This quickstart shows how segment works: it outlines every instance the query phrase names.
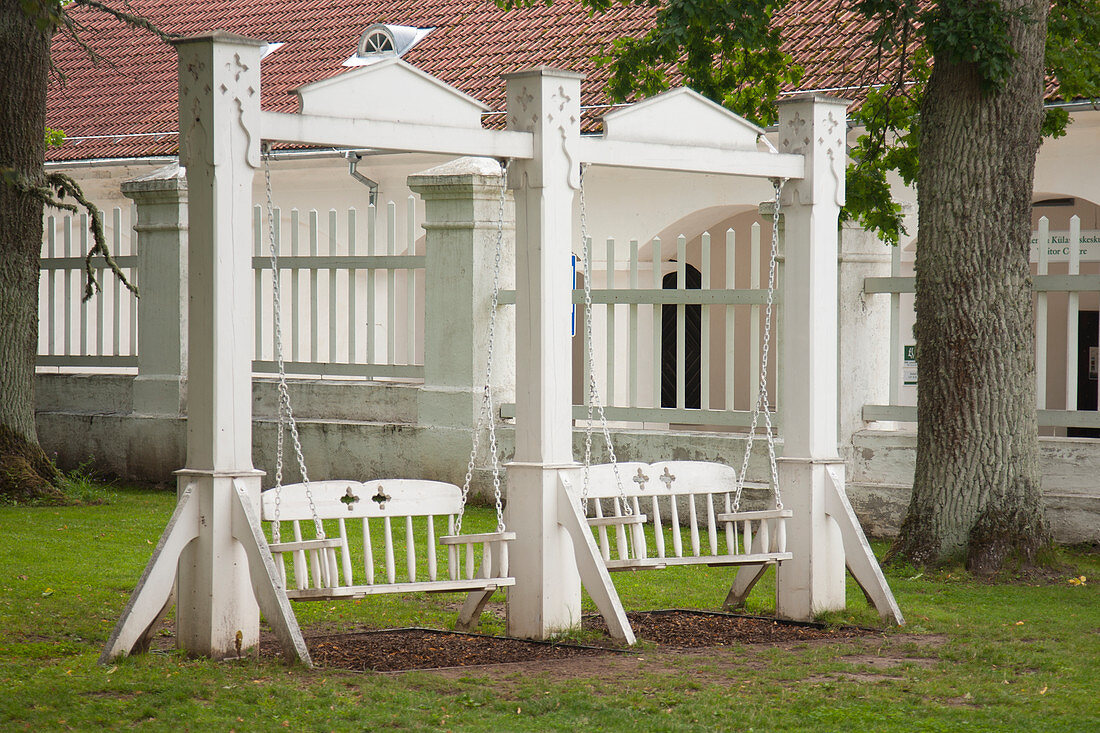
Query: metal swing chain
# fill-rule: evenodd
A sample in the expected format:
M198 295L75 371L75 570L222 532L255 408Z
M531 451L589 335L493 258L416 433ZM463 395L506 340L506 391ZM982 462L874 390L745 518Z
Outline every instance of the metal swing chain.
M778 255L780 208L781 193L788 179L771 179L775 190L772 220L772 234L769 264L768 287L762 348L759 394L754 406L743 461L734 492L733 511L739 511L744 483L760 414L763 410L772 484L776 510L783 508L779 483L775 452L774 433L769 404L767 375Z
M277 366L279 401L275 480L275 513L272 532L274 542L280 542L280 511L284 456L284 429L289 429L306 496L313 519L317 539L325 539L323 524L318 516L312 493L296 423L292 410L286 376L283 353L281 318L281 286L278 265L277 245L275 231L270 162L271 150L269 145L265 145L264 168L266 188L266 211L268 223L269 252L272 275L274 348Z
M582 164L580 169L579 184L579 197L584 285L585 332L588 373L588 396L582 495L580 499L580 507L582 514L587 513L587 503L590 485L591 452L592 446L592 426L595 408L597 413L613 470L623 513L628 516L633 515L633 510L626 496L598 387L595 374L595 366L593 336L591 277L591 244L587 228L587 217L584 178L588 165Z
M492 396L492 380L497 312L499 308L499 283L503 249L504 211L506 203L508 160L504 160L500 162L501 169L496 244L493 271L493 280L487 337L486 366L482 404L473 432L471 451L461 495L461 508L456 521L455 534L461 534L462 523L466 504L472 481L473 472L480 441L481 428L487 423L497 524L497 532L503 532L505 528L503 512L500 470Z

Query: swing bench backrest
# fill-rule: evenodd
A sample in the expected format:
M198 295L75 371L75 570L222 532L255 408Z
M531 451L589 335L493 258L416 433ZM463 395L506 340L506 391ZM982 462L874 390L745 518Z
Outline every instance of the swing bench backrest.
M281 541L269 545L290 598L300 600L362 597L376 594L416 591L474 591L514 585L514 579L508 576L507 545L515 533L500 532L454 536L457 517L462 511L461 489L453 484L429 480L392 479L363 482L340 480L310 482L308 496L305 484L295 484L262 493L261 517L268 527L279 517ZM314 531L314 517L323 522L325 538L317 538Z
M612 463L590 466L587 513L589 523L596 532L597 542L608 570L633 570L692 564L723 565L771 564L792 558L786 547L786 521L792 514L790 510L734 511L733 506L737 477L736 469L724 464L694 461L668 461L659 463L621 462L617 464L622 483L621 495ZM583 493L583 469L577 469L571 479L573 493L578 496ZM625 516L619 499L622 494L631 507L631 515ZM767 485L746 482L745 487L753 489L767 488Z

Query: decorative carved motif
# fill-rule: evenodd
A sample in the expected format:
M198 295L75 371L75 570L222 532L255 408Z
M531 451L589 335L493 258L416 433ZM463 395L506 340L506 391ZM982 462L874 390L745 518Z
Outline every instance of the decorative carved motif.
M645 490L649 477L645 475L642 469L638 467L637 473L632 479L638 486L640 490Z
M351 486L348 486L344 495L340 497L339 501L347 506L348 511L352 511L354 506L360 499L360 497L354 494Z
M671 491L672 485L676 478L675 475L670 474L668 467L666 466L662 475L658 477L658 480L665 484L666 490Z
M380 510L384 510L386 502L392 499L392 496L385 494L383 487L379 484L377 493L370 499L378 504Z
M250 67L242 61L239 54L234 53L233 59L224 65L225 78L220 87L221 94L231 97L237 108L239 124L246 137L247 163L254 168L259 168L261 163L259 145L254 143L254 131L258 128L259 100L252 101L257 95L257 89L248 82Z
M784 126L781 137L781 151L795 154L805 154L809 149L811 140L808 134L808 122L797 112L788 120Z
M568 161L567 183L574 190L580 190L580 171L573 145L579 136L579 117L571 112L572 97L566 93L563 86L559 85L557 90L551 97L551 101L557 104L557 115L556 119L559 133L562 141L562 150ZM552 110L547 115L548 124L555 124L555 114Z

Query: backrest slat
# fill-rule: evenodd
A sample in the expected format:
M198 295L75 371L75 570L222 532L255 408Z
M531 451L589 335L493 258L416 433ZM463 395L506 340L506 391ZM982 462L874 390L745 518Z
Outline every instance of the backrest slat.
M710 551L711 556L718 554L718 538L713 501L714 496L706 493L703 497L706 503L707 521L707 527Z
M415 582L417 570L416 555L413 521L412 516L405 516L405 523L406 547L406 559L407 577L410 582Z
M436 554L437 550L434 526L434 516L430 514L427 518L427 536L426 540L427 556L427 569L429 581L437 581L437 561Z
M341 517L338 522L339 532L342 542L340 550L344 579L343 585L348 586L353 585L351 556L347 534L345 519ZM340 584L337 581L336 585Z
M373 585L375 582L375 560L373 554L372 542L369 519L365 517L361 518L364 554L364 563L365 581L367 585Z
M692 553L697 558L700 554L700 540L698 528L698 520L695 494L689 493L687 498L689 513L689 529Z
M383 528L385 548L385 566L387 583L395 583L395 565L391 519L388 515L383 518Z
M657 557L662 558L666 557L664 537L658 496L655 493L652 497L652 520L654 524L654 530L655 544L657 552Z

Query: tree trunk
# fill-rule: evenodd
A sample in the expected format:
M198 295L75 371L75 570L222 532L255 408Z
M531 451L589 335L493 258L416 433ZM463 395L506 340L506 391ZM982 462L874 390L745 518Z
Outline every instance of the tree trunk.
M1028 6L1033 22L1011 22L1012 44L1019 54L1004 86L985 92L976 66L937 58L921 106L920 171L918 183L919 237L916 259L916 341L919 372L917 457L913 493L897 550L919 565L963 559L973 572L994 573L1010 561L1029 563L1051 539L1042 509L1038 462L1033 315L1029 254L1033 178L1042 114L1046 3L1033 0L1004 1L1005 10Z
M0 495L22 500L55 493L51 485L56 473L39 446L35 429L33 387L38 334L38 289L43 207L42 200L20 188L16 181L38 185L44 184L45 116L51 31L40 29L26 13L20 0L0 0L0 185Z

